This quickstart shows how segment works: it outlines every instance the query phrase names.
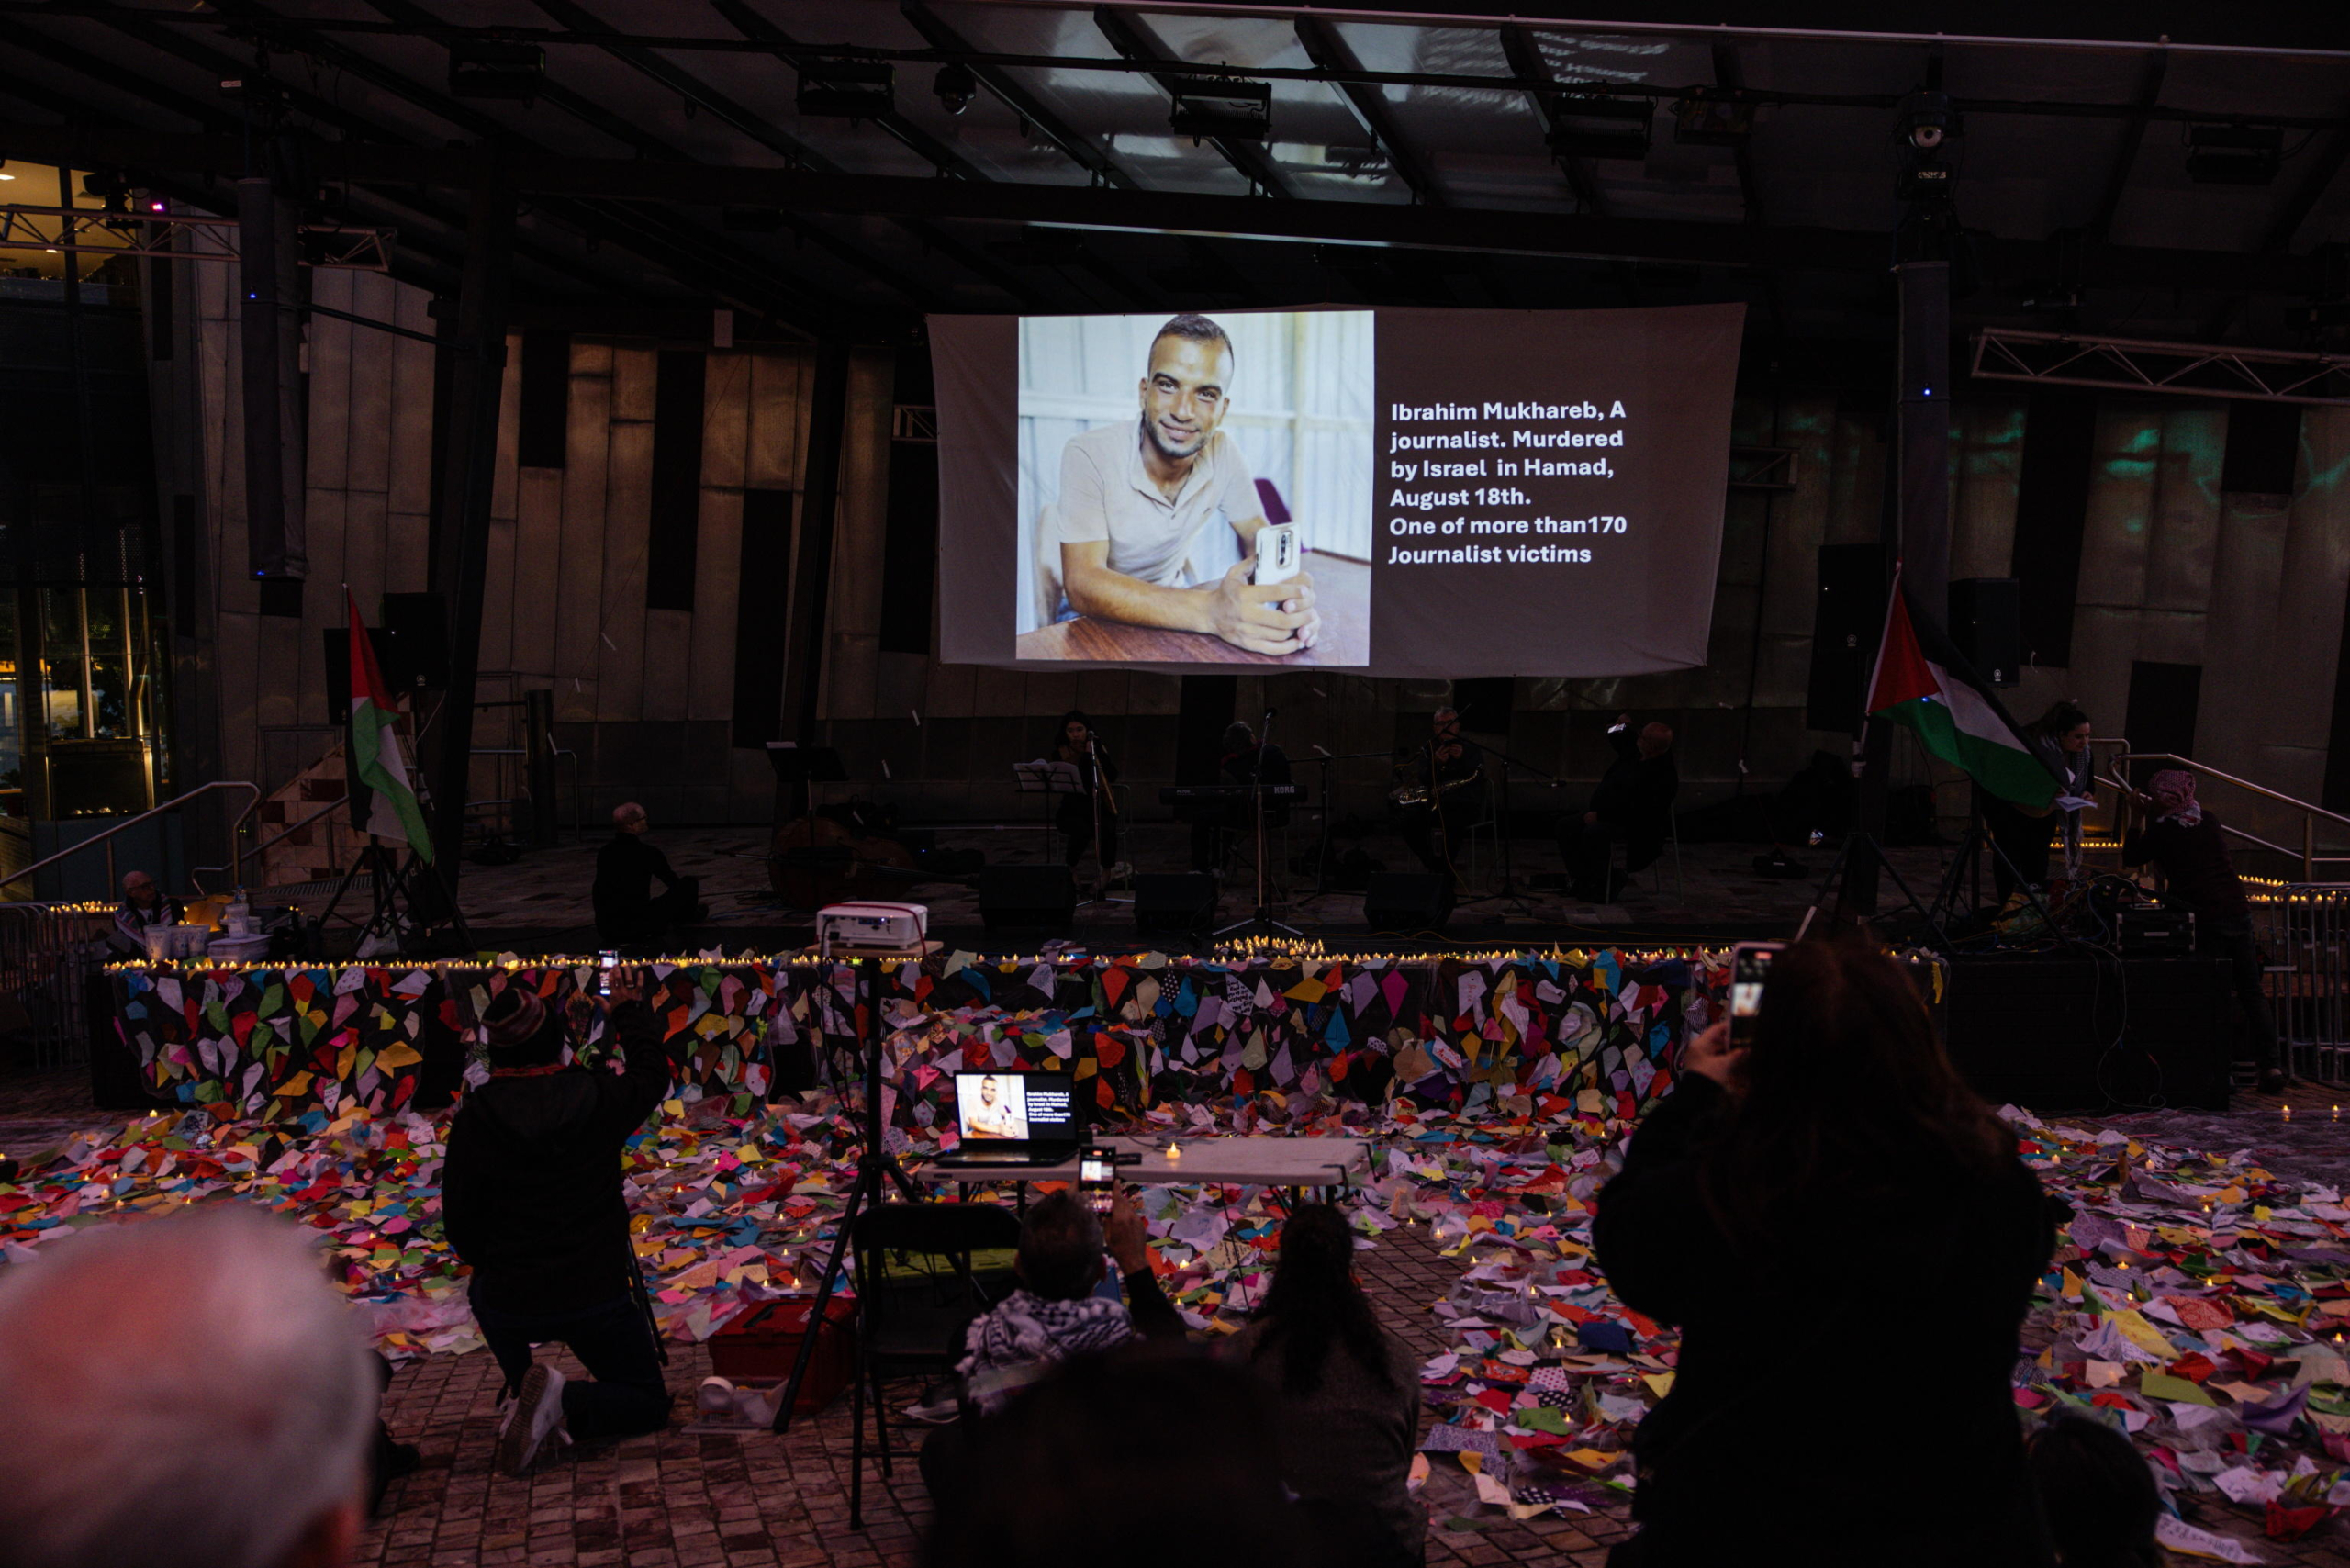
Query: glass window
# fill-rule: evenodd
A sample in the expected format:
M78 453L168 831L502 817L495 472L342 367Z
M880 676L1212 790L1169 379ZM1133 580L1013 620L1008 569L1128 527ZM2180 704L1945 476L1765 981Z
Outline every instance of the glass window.
M39 590L43 608L42 677L45 711L51 740L80 740L87 735L84 683L85 651L82 634L81 608L82 595L80 589L50 588Z

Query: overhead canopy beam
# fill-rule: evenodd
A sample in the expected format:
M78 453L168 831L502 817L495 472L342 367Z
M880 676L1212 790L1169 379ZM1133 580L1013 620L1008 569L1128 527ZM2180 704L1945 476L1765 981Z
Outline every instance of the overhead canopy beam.
M1883 232L1625 218L1463 207L1434 209L1402 204L1256 198L899 177L833 175L771 168L549 157L516 152L503 172L524 195L610 198L720 207L752 201L800 211L918 215L932 218L1523 255L1644 260L1734 267L1883 274L1888 258ZM2325 263L2313 256L2101 245L2079 252L2084 277L2104 286L2229 290L2310 297L2324 283ZM15 124L0 126L0 145L30 161L82 166L177 169L235 176L245 164L241 140L93 128ZM482 177L480 159L469 151L337 142L315 144L308 152L320 177L471 188ZM1984 237L1976 244L1985 274L2001 280L2048 276L2059 247L2050 242Z
M1399 15L1393 11L1324 12L1328 20L1476 31L1518 28L1567 36L1673 38L1708 45L1725 39L1752 41L1785 39L1902 50L1974 45L2136 55L2145 48L2143 7L2132 7L2111 40L1976 36L1961 33L1906 33L1628 21L1577 22L1502 16ZM1532 84L1486 74L1257 66L1118 56L1042 55L937 47L898 49L860 44L806 45L809 58L906 63L948 63L1074 71L1214 76L1244 73L1262 79L1494 91L1531 90ZM368 21L363 18L318 17L304 20L315 32L426 39L444 44L470 40L599 48L613 36L636 48L674 52L761 53L758 41L708 34L677 35L615 29L609 33L558 28ZM143 19L177 26L238 28L241 19L218 8L196 11L118 5L110 0L0 0L0 13L56 18ZM2240 45L2210 44L2171 37L2155 46L2171 52L2350 62L2350 50L2266 41ZM2133 105L2089 102L1960 98L1953 105L1963 112L2132 117ZM1883 109L1897 106L1900 94L1811 94L1763 90L1757 102ZM1226 14L1208 6L1057 0L1052 8L1073 11L1090 4L1096 14L1168 10ZM1654 97L1678 97L1686 88L1658 84L1617 84L1614 90ZM2261 122L2309 128L2340 123L2306 117L2260 115ZM2174 109L2159 118L2210 118ZM2227 9L2200 7L2201 17Z
M1122 58L1147 67L1180 63L1140 17L1106 6L1097 6L1092 15L1096 26ZM1261 146L1227 137L1209 138L1209 141L1234 169L1250 181L1252 185L1276 196L1293 198L1295 195ZM1154 72L1154 78L1172 100L1184 85L1185 77L1179 73ZM1225 76L1248 76L1245 70L1216 73Z
M1448 205L1430 165L1401 130L1382 88L1352 82L1340 82L1337 86L1418 202L1438 206ZM1292 24L1301 44L1316 65L1333 71L1353 70L1358 63L1337 29L1316 17L1301 14Z

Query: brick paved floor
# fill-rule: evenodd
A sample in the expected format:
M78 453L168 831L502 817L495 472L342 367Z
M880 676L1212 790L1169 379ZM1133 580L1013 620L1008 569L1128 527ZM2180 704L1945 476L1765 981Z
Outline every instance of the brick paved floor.
M889 1482L868 1468L865 1530L847 1528L850 1429L845 1400L798 1425L787 1439L670 1430L648 1439L578 1448L519 1481L491 1472L498 1374L487 1352L412 1360L397 1372L385 1408L395 1435L420 1445L425 1468L395 1484L363 1540L360 1562L392 1568L454 1568L471 1564L846 1565L918 1563L928 1501L911 1462ZM1630 1528L1624 1509L1516 1523L1476 1506L1470 1479L1451 1460L1438 1456L1421 1497L1431 1512L1430 1562L1597 1565ZM2186 1112L2110 1118L2135 1135L2213 1149L2251 1149L2273 1169L2309 1180L2339 1182L2350 1172L2350 1131L2331 1116L2333 1091L2303 1086L2289 1092L2296 1116L2287 1122L2277 1100L2244 1094L2228 1115ZM1384 1322L1425 1359L1451 1347L1427 1306L1449 1290L1460 1264L1436 1255L1425 1230L1391 1230L1364 1259L1364 1274ZM30 1148L50 1128L106 1120L87 1108L85 1076L68 1071L0 1079L0 1149ZM2339 1520L2290 1545L2263 1540L2257 1515L2212 1498L2189 1499L2189 1521L2242 1540L2269 1564L2350 1568L2350 1533ZM709 1359L704 1347L677 1347L668 1377L681 1423ZM2046 1336L2035 1322L2024 1337L2036 1349ZM2067 1124L2099 1126L2098 1117L2066 1116Z

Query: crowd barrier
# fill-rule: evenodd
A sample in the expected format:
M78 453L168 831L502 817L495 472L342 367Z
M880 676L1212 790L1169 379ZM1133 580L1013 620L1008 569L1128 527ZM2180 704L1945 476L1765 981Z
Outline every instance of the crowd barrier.
M1628 1116L1669 1086L1668 1050L1704 1005L1707 959L1692 955L1599 950L1550 954L1202 960L1167 958L1007 958L956 954L879 967L872 996L856 965L804 957L651 965L651 1002L686 1083L700 1093L767 1096L850 1070L872 1007L878 1005L892 1123L908 1128L940 1115L955 1065L1067 1067L1104 1108L1241 1095L1345 1094L1350 1074L1465 1108L1505 1098L1567 1100L1587 1114ZM576 1054L591 1063L604 1052L607 1023L593 965L578 961L490 966L207 966L200 962L111 968L118 1028L151 1096L167 1103L215 1106L224 1117L438 1103L463 1091L476 1019L504 987L526 985L570 1020Z
M28 1041L33 1066L40 1070L71 1066L85 1059L92 1021L90 1014L94 982L106 958L105 938L113 916L108 905L25 902L0 903L0 1035Z

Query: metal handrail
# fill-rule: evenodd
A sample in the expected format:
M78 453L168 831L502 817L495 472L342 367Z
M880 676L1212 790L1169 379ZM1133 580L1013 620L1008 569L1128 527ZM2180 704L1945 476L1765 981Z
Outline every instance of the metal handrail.
M286 824L275 834L256 844L236 858L239 868L243 858L256 858L268 849L315 822L349 803L348 796L325 802L315 811L293 823ZM223 867L191 868L191 878L196 872L234 868Z
M176 809L215 790L236 789L250 790L252 798L232 823L229 832L232 858L230 868L241 883L242 857L235 847L237 835L262 801L263 792L257 785L249 781L218 780L201 785L7 876L5 880L12 882L27 879L44 868L101 845L107 846L110 864L112 838L151 818Z
M2222 823L2224 832L2277 855L2301 862L2303 882L2315 881L2317 867L2323 865L2350 865L2350 856L2321 856L2316 853L2315 828L2319 817L2350 828L2349 817L2176 754L2142 754L2130 751L2126 737L2094 737L2088 744L2121 746L2121 752L2110 759L2118 776L2104 780L2117 789L2116 826L2120 825L2125 801L2139 792L2118 773L2128 764L2143 761L2165 764L2206 776L2279 803L2301 814L2302 844L2298 850L2277 845L2250 833Z

